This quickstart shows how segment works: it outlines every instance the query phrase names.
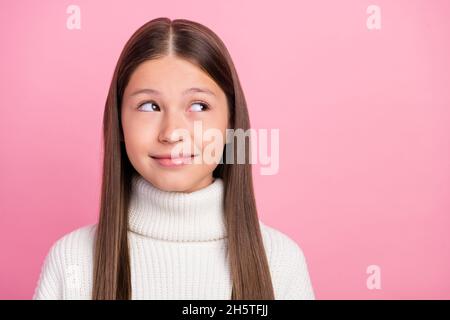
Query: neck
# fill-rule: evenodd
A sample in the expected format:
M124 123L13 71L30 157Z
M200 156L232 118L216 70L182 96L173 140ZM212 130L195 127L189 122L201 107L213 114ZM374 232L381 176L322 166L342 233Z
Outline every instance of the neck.
M140 175L135 175L132 179L132 186L129 208L129 230L144 236L161 240L174 241L210 241L222 239L226 237L223 200L224 192L224 186L222 178L216 178L207 186L192 192L178 192L161 190L153 185Z

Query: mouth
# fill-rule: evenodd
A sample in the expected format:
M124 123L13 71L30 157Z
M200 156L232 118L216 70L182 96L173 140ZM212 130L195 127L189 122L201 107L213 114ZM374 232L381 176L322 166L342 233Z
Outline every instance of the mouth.
M150 157L155 160L155 162L159 164L161 166L167 168L180 167L184 165L192 163L192 159L193 159L199 155L192 154L184 155L173 157L169 154L170 155L151 155Z

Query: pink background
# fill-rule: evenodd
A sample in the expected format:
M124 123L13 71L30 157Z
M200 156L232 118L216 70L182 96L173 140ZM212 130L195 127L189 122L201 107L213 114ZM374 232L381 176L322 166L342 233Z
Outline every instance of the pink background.
M43 260L53 242L67 232L96 221L99 203L101 123L105 99L114 67L123 45L137 28L154 17L187 18L205 24L217 33L227 45L237 67L247 98L253 128L280 128L280 169L277 175L261 176L255 165L255 185L260 219L295 239L305 252L317 299L450 299L450 86L450 1L421 1L241 1L2 1L0 8L1 39L0 80L1 99L0 118L0 299L32 298ZM66 29L67 8L71 3L81 7L81 30ZM381 7L381 30L368 30L366 9L371 3ZM373 264L381 268L381 290L368 290L366 268Z

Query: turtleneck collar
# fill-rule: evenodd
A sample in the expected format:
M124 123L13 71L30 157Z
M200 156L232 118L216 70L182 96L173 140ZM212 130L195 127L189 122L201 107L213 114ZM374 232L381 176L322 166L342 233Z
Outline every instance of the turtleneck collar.
M129 207L129 229L141 235L161 240L176 241L209 241L222 239L226 237L223 200L224 192L224 184L222 178L217 178L208 186L190 193L167 191L157 188L140 175L133 175L131 185L132 189Z

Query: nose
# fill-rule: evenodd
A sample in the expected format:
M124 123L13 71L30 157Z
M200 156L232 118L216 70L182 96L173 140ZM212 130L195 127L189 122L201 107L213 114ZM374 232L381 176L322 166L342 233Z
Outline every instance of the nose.
M161 143L170 144L175 143L179 141L183 141L186 137L187 132L184 126L184 122L181 116L174 113L167 112L164 116L162 121L160 130L158 138Z

